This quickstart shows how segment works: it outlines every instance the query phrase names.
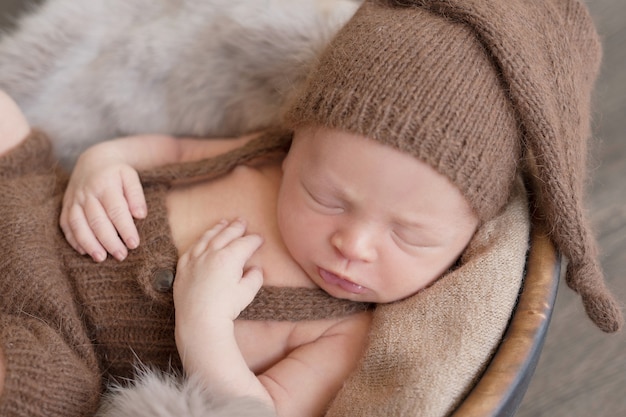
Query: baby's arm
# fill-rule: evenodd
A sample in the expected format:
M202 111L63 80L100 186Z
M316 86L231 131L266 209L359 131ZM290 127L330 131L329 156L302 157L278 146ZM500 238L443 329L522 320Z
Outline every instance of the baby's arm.
M299 347L267 371L257 377L272 397L279 416L321 416L350 374L356 367L363 353L371 318L370 312L365 312L347 318L328 329L320 338L313 342Z
M259 235L245 235L246 224L239 220L229 224L225 220L210 229L179 258L174 286L175 319L176 323L175 331L177 347L187 374L196 374L216 388L210 391L228 397L253 396L272 406L271 398L245 363L236 342L234 332L234 321L240 313L252 300L262 285L263 279L260 268L245 268L245 264L263 242Z
M254 397L269 405L280 416L320 416L357 363L362 353L370 322L369 313L351 316L332 326L316 341L296 348L285 358L258 377L249 369L236 342L234 331L234 320L251 301L263 281L258 269L245 270L244 265L260 243L260 237L245 234L245 225L241 223L221 223L204 235L179 261L174 288L174 300L176 308L176 342L186 372L200 378L209 386L212 393L226 397Z
M127 256L128 250L136 248L139 244L139 236L133 219L139 219L147 216L147 208L142 188L137 171L188 160L205 158L222 153L241 145L253 136L248 136L237 139L193 139L175 138L165 135L138 135L99 143L85 151L79 158L71 176L63 201L60 224L66 238L75 250L83 254L88 254L96 261L103 261L109 253L119 260L123 260Z

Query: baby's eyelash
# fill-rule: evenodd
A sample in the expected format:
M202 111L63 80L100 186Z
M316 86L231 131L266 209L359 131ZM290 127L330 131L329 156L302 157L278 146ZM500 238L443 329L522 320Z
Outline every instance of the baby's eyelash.
M401 233L399 233L396 231L391 231L392 235L395 239L393 240L399 240L401 244L407 245L411 247L418 248L424 248L429 247L434 245L426 244L426 242L419 241L419 239L410 239L406 237L403 237Z
M404 237L400 236L402 235L395 231L391 231L392 235L395 239L395 240L399 240L401 243L412 246L418 246L410 242Z
M340 206L334 203L324 201L318 197L314 196L316 195L311 195L311 198L318 204L325 207L330 208L341 208Z
M330 209L334 209L341 210L343 209L341 205L339 203L326 201L322 198L321 198L314 193L309 190L306 186L303 186L304 189L309 197L317 204L325 208Z

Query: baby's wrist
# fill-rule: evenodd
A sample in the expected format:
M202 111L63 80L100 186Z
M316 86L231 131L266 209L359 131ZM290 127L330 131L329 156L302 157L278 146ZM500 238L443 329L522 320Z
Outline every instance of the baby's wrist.
M197 320L177 317L175 331L176 343L179 349L188 351L198 345L201 350L220 343L230 338L234 338L234 321L226 319L209 319Z
M229 357L237 346L234 334L234 325L232 321L229 323L221 323L204 326L177 326L175 331L176 345L184 367L186 374L215 375L223 372L223 364L219 361L214 360L215 357L224 358Z

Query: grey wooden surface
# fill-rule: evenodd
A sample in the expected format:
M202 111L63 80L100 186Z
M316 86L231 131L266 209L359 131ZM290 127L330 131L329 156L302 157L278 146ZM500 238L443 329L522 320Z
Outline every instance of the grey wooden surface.
M609 336L594 328L583 313L579 297L563 284L559 289L556 306L544 349L534 377L517 416L522 417L626 417L626 332ZM588 199L589 212L601 249L602 262L610 287L621 301L623 306L626 302L626 198L626 0L588 0L587 2L603 40L604 58L595 98L593 130L596 138L590 165L593 180L590 185Z
M545 346L534 377L517 415L521 417L619 417L626 416L626 333L608 336L596 329L585 316L578 296L565 286L561 286ZM626 237L626 120L626 0L587 0L603 40L604 48L604 61L595 99L594 114L594 132L596 139L590 165L593 177L590 187L588 207L602 252L602 261L610 286L622 302L626 304ZM0 27L10 25L9 17L17 14L28 0L0 0Z

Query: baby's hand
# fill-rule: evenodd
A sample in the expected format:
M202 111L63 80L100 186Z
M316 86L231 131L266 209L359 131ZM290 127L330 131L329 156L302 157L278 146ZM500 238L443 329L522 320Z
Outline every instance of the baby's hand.
M69 244L81 254L88 254L97 262L105 261L108 252L120 261L126 258L129 249L135 249L139 244L139 236L133 218L144 218L148 212L142 186L136 170L116 157L113 152L106 152L107 147L105 142L90 149L81 155L74 169L64 196L60 220L60 225Z
M230 223L222 221L209 230L179 258L176 278L174 282L174 299L177 325L190 326L198 329L216 322L231 323L252 300L262 285L263 279L261 270L256 267L246 268L246 264L257 249L262 245L263 241L259 235L251 234L246 235L246 223L240 219Z

